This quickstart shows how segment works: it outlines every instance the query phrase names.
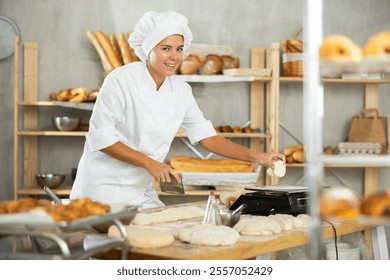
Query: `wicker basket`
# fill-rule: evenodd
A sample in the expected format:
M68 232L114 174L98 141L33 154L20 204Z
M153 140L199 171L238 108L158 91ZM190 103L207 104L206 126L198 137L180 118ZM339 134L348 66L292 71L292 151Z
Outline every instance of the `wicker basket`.
M282 60L283 58L283 74L284 76L297 77L303 77L303 53L301 52L295 52L294 47L293 50L288 51L284 54L283 55ZM300 28L295 34L294 36L294 40L299 40L298 38L304 29ZM287 45L292 44L292 39L285 41Z
M288 54L283 54L283 74L284 76L303 77L303 53L286 53Z

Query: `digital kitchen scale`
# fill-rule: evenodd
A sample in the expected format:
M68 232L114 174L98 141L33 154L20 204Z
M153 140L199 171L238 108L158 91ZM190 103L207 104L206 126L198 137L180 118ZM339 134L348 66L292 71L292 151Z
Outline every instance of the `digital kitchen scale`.
M265 216L273 214L287 214L296 215L306 213L307 214L310 200L309 199L308 188L303 186L277 185L270 186L258 186L245 188L246 190L253 191L241 195L230 208L230 210L234 210L243 204L247 205L242 213L245 214Z

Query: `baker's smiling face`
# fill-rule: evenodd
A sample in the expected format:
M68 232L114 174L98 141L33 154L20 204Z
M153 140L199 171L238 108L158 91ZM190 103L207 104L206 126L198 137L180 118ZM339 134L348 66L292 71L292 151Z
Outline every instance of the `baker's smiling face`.
M156 84L158 88L164 80L166 76L174 75L181 63L183 58L183 47L184 41L183 36L175 34L167 37L160 42L151 52L148 57L147 64L148 69Z

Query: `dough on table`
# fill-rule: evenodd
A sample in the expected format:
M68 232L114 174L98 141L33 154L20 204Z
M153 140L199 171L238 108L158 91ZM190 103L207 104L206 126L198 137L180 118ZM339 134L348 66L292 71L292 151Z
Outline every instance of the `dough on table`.
M174 243L175 239L174 235L171 233L166 231L146 228L142 228L133 226L125 226L128 235L127 237L128 245L132 247L139 248L157 248L170 246ZM108 231L108 237L118 238L122 236L117 226L111 225Z
M297 218L292 215L288 214L277 214L268 216L269 217L277 221L278 221L282 228L282 230L287 230L296 229L304 227L303 222L302 220Z
M174 236L181 241L196 245L215 246L222 246L233 245L239 240L240 236L237 231L227 226L221 225L215 225L207 224L203 225L199 223L198 225L186 227L178 230Z
M181 207L168 208L159 212L147 213L138 213L133 221L133 224L138 225L148 225L162 223L173 222L182 220L186 220L196 218L203 217L205 213L204 209L194 206L185 206Z
M268 217L264 216L251 216L247 218L242 218L233 228L238 231L241 235L252 235L260 236L271 235L279 233L283 230L282 229L278 222Z

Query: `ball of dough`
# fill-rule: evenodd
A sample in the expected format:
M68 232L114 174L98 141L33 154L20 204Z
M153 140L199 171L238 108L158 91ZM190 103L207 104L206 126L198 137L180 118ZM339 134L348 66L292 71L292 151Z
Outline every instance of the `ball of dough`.
M325 59L339 61L360 61L363 57L363 53L361 47L355 43L348 37L344 35L336 34L334 35L330 35L325 37L320 48L319 54L321 59Z
M274 162L274 164L273 168L268 168L267 170L267 174L272 177L276 177L279 178L284 176L286 172L286 167L284 161L280 160L278 160Z
M384 31L376 34L370 38L364 46L363 49L363 54L366 56L372 56L377 57L390 56L390 31Z

